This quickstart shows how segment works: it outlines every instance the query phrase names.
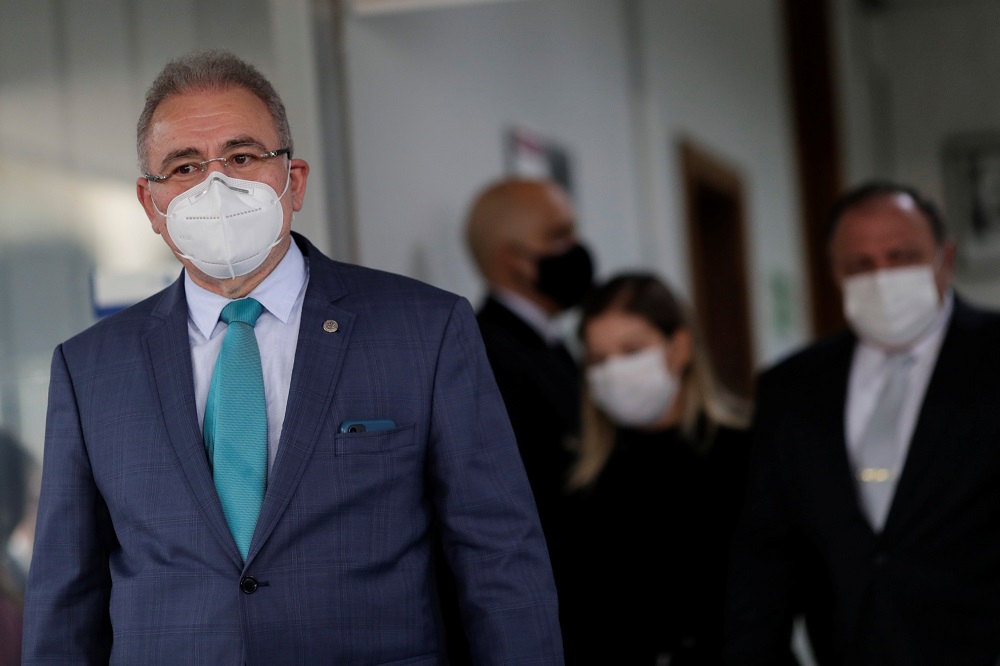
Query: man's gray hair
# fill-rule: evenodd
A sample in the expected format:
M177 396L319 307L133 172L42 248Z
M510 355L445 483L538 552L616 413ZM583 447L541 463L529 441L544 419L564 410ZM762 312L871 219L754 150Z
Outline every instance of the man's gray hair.
M137 125L137 149L140 171L147 174L149 169L147 141L154 113L160 104L169 97L192 91L221 91L233 88L244 88L258 97L266 106L273 120L280 144L269 149L293 148L291 133L284 105L274 87L257 68L227 51L221 50L206 50L192 53L169 62L155 79L146 93L145 104Z

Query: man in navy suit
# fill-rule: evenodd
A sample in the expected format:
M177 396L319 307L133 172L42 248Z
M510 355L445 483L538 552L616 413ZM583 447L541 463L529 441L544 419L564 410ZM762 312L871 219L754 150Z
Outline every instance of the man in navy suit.
M553 578L534 502L471 307L464 299L407 278L332 261L289 227L301 206L310 167L292 156L292 140L282 103L270 83L253 67L225 52L196 53L168 64L150 88L138 128L139 159L144 171L136 190L151 223L185 266L181 279L163 291L58 346L52 368L41 497L26 606L24 663L225 664L439 664L444 659L434 557L440 551L457 582L458 603L475 662L483 664L562 664L562 651ZM206 450L210 414L232 408L214 400L213 372L233 321L219 317L242 298L260 305L252 336L258 342L266 421L262 498L243 540L235 515L245 515L249 500L224 504L223 475L251 497L253 469L221 470L219 443ZM250 433L264 417L247 408L237 447L251 451Z
M845 315L851 330L815 343L763 374L758 386L754 461L744 519L737 536L733 557L728 651L732 665L773 664L788 646L791 617L799 600L804 604L818 662L856 666L984 665L996 662L1000 646L1000 316L969 305L951 288L955 253L936 208L910 187L876 181L847 192L833 209L829 242L832 271L843 293Z

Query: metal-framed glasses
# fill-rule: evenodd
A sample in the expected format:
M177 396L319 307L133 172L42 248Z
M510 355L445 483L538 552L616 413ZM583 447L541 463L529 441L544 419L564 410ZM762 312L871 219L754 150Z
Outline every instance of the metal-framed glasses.
M166 165L165 173L161 175L147 173L142 176L151 182L165 183L175 186L194 186L204 178L209 164L213 162L220 162L227 175L247 180L251 180L265 168L270 159L285 155L290 157L291 153L288 147L257 154L249 152L244 147L234 149L225 155L200 161L194 161L184 158L173 160Z

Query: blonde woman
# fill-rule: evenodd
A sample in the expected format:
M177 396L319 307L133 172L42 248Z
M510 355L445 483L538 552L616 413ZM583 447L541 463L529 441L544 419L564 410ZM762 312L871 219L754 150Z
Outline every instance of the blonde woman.
M585 353L583 427L568 487L576 498L573 585L562 598L568 664L686 665L722 663L722 631L728 547L742 499L748 449L748 407L721 389L687 311L666 285L652 274L621 274L596 289L585 304L579 330Z

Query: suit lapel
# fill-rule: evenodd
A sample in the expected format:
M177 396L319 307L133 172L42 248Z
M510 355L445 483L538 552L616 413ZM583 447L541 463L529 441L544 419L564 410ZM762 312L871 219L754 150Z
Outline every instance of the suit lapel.
M958 442L957 438L949 436L948 432L955 424L954 415L962 412L962 407L968 400L968 392L974 390L974 384L970 380L970 370L980 365L976 357L980 350L970 329L972 314L960 301L956 300L954 313L939 354L919 412L919 416L886 522L886 531L905 521L914 508L920 508L919 496L935 492L935 479L945 478L950 458L949 453Z
M251 561L272 532L294 493L330 412L333 395L355 319L354 314L336 306L336 302L346 291L332 269L332 263L305 240L298 237L303 253L309 260L309 282L305 296L285 416L278 451L247 560Z
M185 478L206 520L219 543L236 565L242 568L242 560L225 519L208 464L195 406L188 326L188 316L182 278L167 289L152 315L153 325L145 340L166 430Z
M845 422L845 406L847 402L849 377L855 345L855 338L851 335L844 335L834 342L834 347L831 351L831 360L827 367L829 372L820 374L816 377L817 391L815 398L817 426L813 432L816 439L816 462L819 466L815 473L804 475L811 483L828 483L826 492L831 506L850 507L851 518L868 525L858 505L854 476L848 455Z

